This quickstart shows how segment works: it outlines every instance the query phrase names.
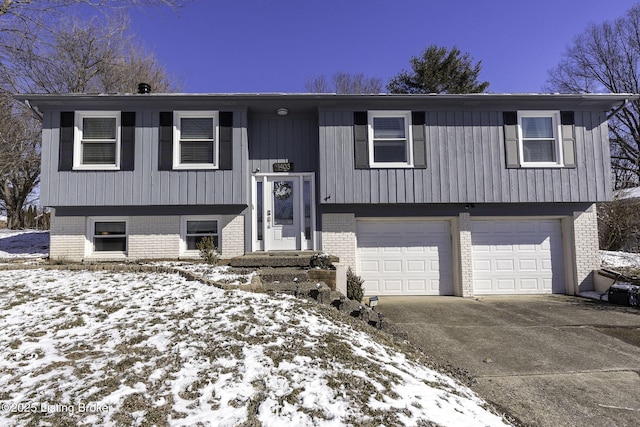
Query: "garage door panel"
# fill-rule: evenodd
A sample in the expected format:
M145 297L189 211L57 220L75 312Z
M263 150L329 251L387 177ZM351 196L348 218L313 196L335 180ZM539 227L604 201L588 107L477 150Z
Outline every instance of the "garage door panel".
M522 278L520 281L520 286L522 290L528 290L526 291L537 290L539 287L539 283L538 279L534 278Z
M389 295L402 295L402 280L383 280L382 282L383 284L382 289L379 290L380 293L385 293Z
M513 272L515 271L514 260L512 259L498 259L495 263L495 269L496 271L505 272Z
M431 260L429 264L430 267L429 272L436 273L440 270L440 264L441 264L439 260Z
M564 266L560 220L551 220L526 219L528 220L480 220L472 221L471 228L474 288L477 294L524 293L562 293L564 289Z
M407 279L407 291L410 292L424 293L430 291L431 287L430 283L423 279Z
M508 278L510 279L498 279L496 280L497 286L498 289L502 291L514 291L516 288L516 284L515 279Z
M381 253L388 256L397 256L401 254L402 253L401 248L396 246L397 244L394 242L393 244L394 246L382 248L378 251Z
M437 220L414 220L400 221L396 220L390 221L358 220L357 225L357 273L365 280L365 293L381 295L449 295L453 293L452 254L451 245L450 222ZM381 269L373 269L372 265L378 265Z
M379 280L370 280L363 284L363 289L365 292L374 293L379 293L382 288L381 283Z
M398 273L402 271L402 261L400 260L388 260L383 263L383 268L382 273Z
M473 260L473 270L476 271L485 271L489 272L492 271L492 265L491 260Z
M408 260L406 269L408 273L426 273L427 271L426 267L427 265L425 261L426 260Z
M474 279L474 288L476 292L482 290L487 291L491 291L491 290L493 286L493 281L490 279Z
M487 245L477 244L476 246L475 244L474 250L478 252L490 252L491 250L491 246Z
M360 266L360 270L364 273L376 273L380 272L380 264L378 261L372 260L366 260L368 261L363 261Z
M534 272L539 270L537 261L534 259L521 259L519 260L518 261L518 271L523 272L529 271Z

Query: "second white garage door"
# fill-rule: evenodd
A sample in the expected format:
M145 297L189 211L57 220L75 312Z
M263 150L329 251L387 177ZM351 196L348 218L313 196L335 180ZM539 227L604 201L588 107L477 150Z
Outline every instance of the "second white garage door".
M404 220L396 218L392 221L382 220L358 220L357 225L357 273L365 280L365 295L453 295L451 232L449 221L429 220Z
M534 220L482 220L472 221L471 226L474 293L478 295L483 294L522 294L563 293L565 289L564 264L560 220L551 219L547 220L538 219Z

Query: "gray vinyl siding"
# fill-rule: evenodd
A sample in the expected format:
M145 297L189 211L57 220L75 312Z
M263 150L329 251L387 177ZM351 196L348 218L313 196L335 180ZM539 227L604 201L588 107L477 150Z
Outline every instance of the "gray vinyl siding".
M321 203L332 204L459 203L570 202L591 202L608 200L611 196L610 163L607 126L604 114L590 111L575 111L576 141L576 168L532 168L506 169L505 160L502 111L426 111L427 169L355 169L354 160L353 111L320 111L319 183L320 187L318 196Z
M233 170L163 171L158 170L159 111L136 111L135 148L135 166L133 171L58 171L58 160L60 111L47 111L44 120L42 155L42 174L40 194L41 203L45 206L94 206L157 205L236 205L247 204L248 196L248 177L247 162L248 152L246 115L244 111L234 112L233 145Z
M290 162L294 164L294 172L317 172L318 164L317 148L318 144L318 127L317 114L290 114L284 117L273 114L249 114L249 168L251 172L259 169L261 173L273 172L273 163L284 162Z

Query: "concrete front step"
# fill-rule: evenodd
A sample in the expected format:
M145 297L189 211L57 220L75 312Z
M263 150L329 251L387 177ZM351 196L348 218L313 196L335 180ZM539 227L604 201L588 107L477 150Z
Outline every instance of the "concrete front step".
M260 269L258 273L263 283L274 283L281 282L279 283L292 282L306 282L308 279L308 273L306 269L291 267L266 267Z
M229 264L234 267L292 267L309 268L311 261L314 256L322 254L321 252L309 251L303 251L285 252L278 251L274 252L254 252L230 259ZM338 257L331 257L332 262L338 262Z

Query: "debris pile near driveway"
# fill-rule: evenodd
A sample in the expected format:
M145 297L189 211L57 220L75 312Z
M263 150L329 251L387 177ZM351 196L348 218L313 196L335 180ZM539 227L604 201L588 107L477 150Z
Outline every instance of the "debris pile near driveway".
M607 292L608 301L614 304L627 306L640 307L640 277L633 275L608 269L602 269L597 273L608 278L614 279L614 283L610 286Z

